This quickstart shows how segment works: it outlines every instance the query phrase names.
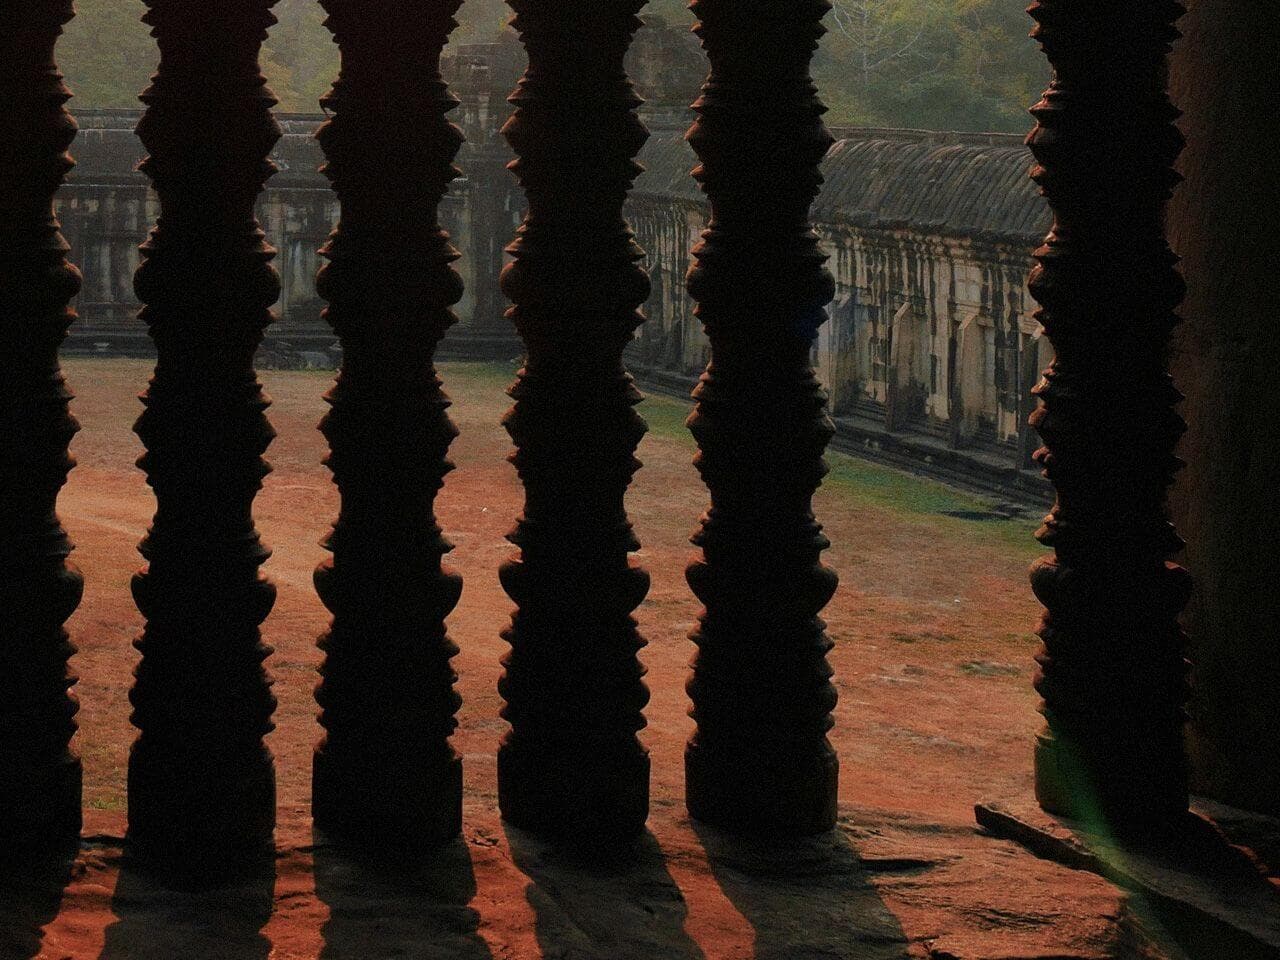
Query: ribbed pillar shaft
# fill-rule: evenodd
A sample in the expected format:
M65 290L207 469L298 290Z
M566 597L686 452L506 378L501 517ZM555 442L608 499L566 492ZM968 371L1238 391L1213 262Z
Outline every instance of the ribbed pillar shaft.
M834 429L824 410L825 396L810 365L810 349L835 288L807 218L821 181L819 164L832 143L808 68L830 5L824 0L700 0L692 5L711 68L689 139L702 162L695 174L711 203L711 220L696 253L688 284L711 344L711 362L696 391L697 406L689 425L700 446L696 462L713 501L694 540L702 555L687 570L689 583L705 607L693 637L698 649L688 687L697 728L686 752L686 793L691 816L745 834L814 834L830 828L835 822L838 760L827 738L836 697L826 656L832 645L819 614L836 590L837 576L819 560L828 543L814 517L810 501L827 469L822 455Z
M451 468L446 451L457 434L432 360L437 344L456 319L450 308L462 295L462 282L451 264L459 257L438 222L438 205L458 172L452 164L463 136L445 117L457 103L440 77L439 60L461 0L324 0L342 57L341 74L324 104L333 117L319 130L328 175L341 202L341 223L322 252L328 261L319 276L320 293L330 302L325 315L343 344L343 363L321 427L331 446L328 462L341 494L341 513L326 544L334 556L316 572L316 587L335 620L319 644L326 654L317 694L325 736L314 754L313 804L315 824L331 835L389 849L403 850L447 841L461 830L461 762L449 743L459 705L450 660L457 653L443 623L460 598L462 579L441 565L450 549L434 516L434 500Z
M26 0L9 4L0 19L0 101L5 105L0 123L0 848L78 836L81 820L81 766L69 747L77 709L67 664L73 650L63 625L79 603L84 583L77 569L66 561L73 548L56 515L56 500L72 464L67 445L79 426L67 411L71 396L59 367L58 350L75 315L67 306L80 287L80 274L65 259L68 249L53 213L52 198L72 164L67 151L77 128L64 106L70 95L56 67L53 51L63 25L73 17L72 0Z
M1035 33L1054 69L1054 81L1032 112L1039 123L1028 139L1038 163L1033 174L1055 214L1054 229L1037 253L1030 288L1057 356L1036 390L1041 405L1030 419L1045 443L1036 456L1057 489L1057 503L1036 536L1056 553L1036 563L1031 574L1035 593L1045 607L1037 684L1046 725L1036 747L1036 786L1041 805L1055 813L1128 826L1163 822L1187 808L1183 739L1186 667L1178 616L1188 597L1188 574L1167 560L1182 547L1166 513L1166 495L1179 464L1173 452L1185 425L1174 409L1180 398L1167 372L1167 347L1185 289L1164 233L1164 211L1178 178L1172 167L1182 145L1166 90L1166 59L1183 9L1173 0L1121 0L1108 4L1072 0L1039 0L1029 8L1038 25Z
M135 429L148 451L139 461L157 498L157 512L141 550L149 565L134 578L134 597L146 620L133 692L133 723L140 730L129 763L129 838L133 854L156 868L214 880L253 869L271 853L275 795L272 759L263 742L275 704L262 663L269 653L258 630L274 603L275 591L258 570L269 554L255 530L251 506L269 468L261 457L273 436L252 362L280 288L269 248L254 217L254 200L274 168L267 158L279 135L257 59L274 0L147 0L147 17L160 48L160 68L142 98L148 108L137 130L149 154L143 165L159 196L161 215L144 246L135 285L159 358Z
M648 591L649 578L628 555L639 548L623 505L645 424L632 408L641 399L620 357L642 319L637 309L647 298L649 281L637 262L643 257L621 212L638 167L633 160L647 136L623 64L644 0L509 0L530 64L512 101L518 109L504 130L519 158L514 168L528 196L529 213L510 251L515 260L503 273L503 289L515 305L509 313L527 347L527 360L510 392L516 403L504 422L518 449L512 458L526 489L525 510L510 538L521 554L501 568L502 585L519 606L505 637L511 645L500 686L512 728L499 751L499 795L503 816L516 825L547 834L620 836L641 830L647 815L649 761L637 737L648 696L637 655L642 643L631 615Z

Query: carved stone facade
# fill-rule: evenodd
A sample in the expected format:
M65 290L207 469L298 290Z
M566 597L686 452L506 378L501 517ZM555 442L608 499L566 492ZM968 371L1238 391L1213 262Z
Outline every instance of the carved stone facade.
M1051 358L1025 287L1031 252L1048 228L1047 212L1026 175L1031 160L1019 137L844 128L824 164L825 186L813 212L836 282L837 296L815 346L814 362L829 393L838 433L834 444L1010 497L1046 499L1046 486L1029 459L1036 443L1026 423L1031 407L1030 391ZM462 104L455 115L468 138L458 159L463 175L441 204L441 222L463 254L457 265L467 288L441 355L510 359L521 354L498 284L506 247L523 214L524 200L506 166L511 150L496 132L510 110L504 95L520 62L504 44L462 46L449 64ZM138 244L156 210L142 178L131 170L140 155L129 114L82 114L77 167L60 199L64 229L87 278L68 352L146 352L150 345L136 320L131 281ZM686 395L706 364L708 347L683 279L706 220L705 200L689 174L697 160L683 138L688 116L660 105L645 116L654 133L638 158L645 168L628 203L628 217L647 256L653 291L644 310L649 321L627 352L629 365L647 382ZM274 159L280 169L264 193L259 213L283 277L279 322L268 332L263 365L334 366L337 340L320 320L321 303L313 290L318 254L336 218L337 206L318 168L322 158L312 136L322 117L288 117Z
M841 130L822 168L826 181L813 213L838 287L829 322L821 331L813 355L837 425L836 445L864 449L886 460L1013 496L1042 496L1043 482L1029 462L1034 445L1026 427L1030 390L1051 358L1024 285L1031 251L1048 226L1043 204L1026 180L1029 158L1018 137L866 129ZM688 173L694 160L680 130L659 131L641 158L647 168L632 199L632 219L648 257L654 291L647 308L649 320L631 351L631 364L644 378L683 390L707 362L707 344L683 286L690 253L705 225L705 206Z
M56 203L69 244L84 264L85 286L75 305L81 318L65 351L70 355L100 353L148 356L151 348L143 326L135 319L139 306L131 281L138 262L137 248L158 211L155 197L136 168L144 153L133 132L139 115L132 111L79 111L78 166ZM283 135L271 157L279 169L259 202L258 216L270 244L279 251L277 267L281 275L281 296L276 308L280 318L267 335L261 365L337 367L337 339L319 317L324 305L315 290L315 276L321 264L319 253L338 218L338 203L319 168L324 159L313 135L326 118L319 114L281 117ZM483 109L477 99L465 97L457 119L469 136L464 157L465 173L441 203L441 222L464 254L457 266L467 287L458 312L464 323L450 337L451 345L470 341L470 331L502 326L505 306L496 287L505 241L486 244L482 238L511 236L523 210L516 184L505 171L506 151L484 179L476 175L487 145L477 137L477 129L501 123L502 115ZM518 342L507 325L507 343L495 345L496 356L518 356ZM495 191L479 189L482 182L500 187Z

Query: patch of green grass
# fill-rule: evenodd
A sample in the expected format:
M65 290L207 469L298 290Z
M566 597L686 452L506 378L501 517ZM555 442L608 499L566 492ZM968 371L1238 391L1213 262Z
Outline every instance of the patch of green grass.
M1022 517L977 521L947 514L989 513L996 501L952 488L942 483L838 452L831 452L826 456L831 470L825 483L861 502L881 508L905 520L927 523L949 537L966 539L972 542L1010 548L1029 559L1041 555L1045 550L1032 536L1039 523L1038 511L1029 508Z
M445 361L439 364L440 375L447 391L451 383L465 382L480 385L491 386L503 390L513 382L519 365L500 361L485 362Z
M692 400L682 400L662 395L649 394L638 409L649 425L650 431L654 436L686 442L691 449L694 445L694 441L686 426L686 422L693 408Z

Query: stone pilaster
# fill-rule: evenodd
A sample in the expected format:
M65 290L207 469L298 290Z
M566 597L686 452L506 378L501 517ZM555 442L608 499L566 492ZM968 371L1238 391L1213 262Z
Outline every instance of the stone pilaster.
M468 198L470 221L470 252L475 279L472 317L463 334L455 338L454 348L465 358L510 362L522 354L522 344L506 314L508 305L500 287L500 277L506 261L504 237L510 237L513 218L520 214L511 210L513 200L519 196L519 188L507 167L511 157L509 147L500 141L474 145L470 152L467 174L470 182ZM493 95L490 110L497 110L499 102L505 107L505 98Z
M833 646L818 615L836 590L837 576L819 560L828 543L814 517L810 501L827 469L822 455L834 429L824 410L825 396L810 365L810 350L835 287L808 218L822 179L818 166L832 143L808 68L830 5L824 0L700 0L692 5L711 68L689 139L703 163L695 173L711 203L711 218L688 279L711 345L711 362L696 391L697 408L689 423L701 451L695 461L713 499L694 541L703 554L688 570L689 583L705 607L693 637L698 649L689 686L697 728L686 753L686 791L690 814L707 823L746 834L814 834L834 826L838 762L827 737L836 696L826 655Z
M530 64L512 100L517 110L504 131L519 157L514 168L528 196L529 212L510 251L515 260L503 274L503 289L515 305L510 314L527 348L527 360L510 392L516 403L504 422L518 449L512 458L527 491L524 512L510 538L521 554L501 568L502 585L519 606L505 637L511 644L500 686L512 728L499 751L499 795L504 818L519 826L545 833L616 836L640 831L647 816L649 760L637 737L648 697L636 651L643 645L631 614L646 594L650 578L629 556L638 546L623 505L645 424L632 408L641 399L622 363L622 352L642 320L637 308L648 298L648 279L638 264L643 255L621 213L627 193L639 169L633 160L648 135L634 112L639 103L622 67L644 0L509 0Z
M1188 596L1188 575L1167 559L1182 547L1166 513L1166 495L1180 464L1173 452L1185 425L1174 409L1180 398L1167 371L1167 347L1185 289L1164 234L1165 209L1178 178L1172 167L1182 145L1166 90L1166 61L1183 8L1171 0L1127 0L1106 4L1066 0L1039 0L1030 7L1037 37L1055 71L1052 85L1032 111L1038 122L1028 141L1038 163L1033 173L1054 213L1054 228L1037 254L1029 286L1056 357L1036 391L1041 404L1030 420L1045 443L1035 455L1057 490L1057 503L1036 536L1056 554L1038 562L1031 573L1035 593L1045 607L1037 684L1046 724L1036 747L1036 785L1040 801L1049 812L1105 822L1113 828L1158 824L1186 810L1187 794L1183 741L1186 667L1178 616Z
M79 604L84 581L68 558L73 548L56 514L56 500L72 465L67 446L79 426L68 410L71 395L59 366L58 350L75 315L67 306L80 288L80 274L66 259L68 249L53 211L53 197L73 163L67 151L77 127L64 106L70 96L54 61L55 42L73 15L72 0L27 0L12 5L0 34L0 101L5 104L0 130L0 845L5 852L24 845L78 836L81 822L81 765L68 746L75 732L76 703L67 661L74 651L63 624Z
M461 0L325 0L328 22L342 53L341 75L323 104L332 117L318 132L327 160L324 170L341 201L341 221L325 248L318 289L329 303L325 316L343 344L343 363L321 428L330 443L329 465L341 494L341 513L326 544L334 556L316 571L316 587L335 619L320 644L325 653L317 695L326 736L314 753L313 803L315 825L334 836L401 852L450 840L461 828L462 770L449 739L460 703L450 662L456 652L443 623L460 598L462 579L441 564L450 549L434 516L435 499L451 466L446 451L457 434L434 362L435 347L456 319L450 308L462 297L462 282L452 265L459 257L439 223L439 204L458 172L453 163L463 136L445 117L457 104L440 75L440 58Z
M131 700L139 733L129 763L129 837L132 853L154 868L215 880L256 869L270 857L275 805L273 762L264 742L275 703L262 663L269 654L258 629L274 603L275 589L258 570L269 554L253 526L252 504L269 467L262 457L273 435L264 413L267 404L252 364L280 288L270 249L254 217L254 202L274 168L267 158L280 133L258 63L259 48L273 19L270 0L147 0L149 24L161 50L158 71L141 99L148 106L137 131L149 154L143 165L160 199L160 217L145 244L135 284L159 359L135 429L147 449L140 462L157 499L157 512L141 551L149 564L134 580L134 596L146 620Z

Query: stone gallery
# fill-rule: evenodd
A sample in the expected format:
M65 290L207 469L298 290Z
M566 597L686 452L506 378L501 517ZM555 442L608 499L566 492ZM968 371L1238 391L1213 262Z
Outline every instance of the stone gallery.
M814 348L814 361L829 396L841 446L1015 500L1046 501L1050 493L1030 458L1037 441L1027 422L1032 406L1031 390L1052 357L1025 287L1032 251L1050 227L1049 213L1027 176L1029 161L1021 136L840 128L823 165L824 187L812 213L836 282L836 295ZM709 359L709 346L684 283L692 252L707 224L707 200L689 174L698 159L683 137L691 119L670 79L690 69L670 61L689 51L682 31L652 26L630 60L647 100L640 113L651 134L637 158L643 167L625 207L653 286L644 308L646 322L627 351L628 366L647 384L688 394ZM521 67L519 46L495 43L464 45L444 63L453 91L462 101L455 117L467 136L457 161L462 172L441 205L441 221L462 254L457 266L466 287L441 355L507 360L521 353L499 286L505 247L526 210L523 193L507 168L512 152L499 132ZM139 115L126 112L80 112L76 167L58 201L64 236L85 253L80 266L85 278L67 350L73 354L151 354L132 285L138 247L158 209L141 171L142 148L133 133ZM281 274L280 318L268 332L258 365L336 366L338 341L319 315L324 306L314 287L319 252L338 217L338 204L319 170L323 157L313 135L323 117L282 117L283 135L271 154L277 168L257 208Z

